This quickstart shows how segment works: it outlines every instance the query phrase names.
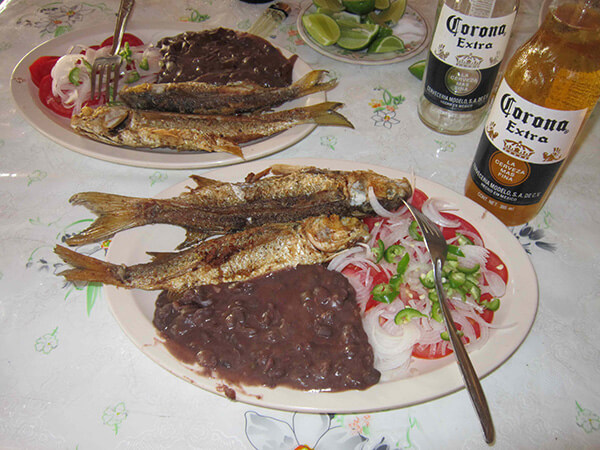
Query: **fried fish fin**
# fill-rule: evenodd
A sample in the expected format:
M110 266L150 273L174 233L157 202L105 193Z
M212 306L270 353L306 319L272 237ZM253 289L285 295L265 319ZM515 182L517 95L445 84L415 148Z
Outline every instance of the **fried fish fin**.
M212 234L189 228L186 228L186 235L185 240L178 245L175 249L179 250L193 246L198 244L210 237L214 235Z
M96 282L113 285L120 287L125 287L127 286L118 275L122 271L122 267L114 264L110 263L85 255L76 252L60 245L56 245L54 251L63 261L73 267L62 272L59 275L64 277L68 281L76 282L77 281Z
M148 223L139 213L138 206L144 199L96 192L84 192L73 195L69 200L72 205L83 205L99 217L87 228L81 232L65 239L66 245L75 246L100 241L111 238L115 234L120 231L144 225Z

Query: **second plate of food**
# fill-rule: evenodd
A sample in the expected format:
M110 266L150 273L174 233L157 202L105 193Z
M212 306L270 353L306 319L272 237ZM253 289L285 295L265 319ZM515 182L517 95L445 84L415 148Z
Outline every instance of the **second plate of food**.
M72 130L69 119L58 115L44 106L38 96L38 89L31 80L29 66L40 57L53 55L60 56L66 54L72 46L79 44L88 46L101 43L112 31L106 24L71 32L45 42L32 50L16 65L11 78L11 91L15 104L27 121L41 133L58 144L81 154L110 162L140 167L170 169L187 169L212 167L238 163L262 157L281 151L306 137L317 126L313 124L298 125L265 139L253 141L242 145L245 160L230 153L216 152L179 152L168 149L141 149L115 146L96 141L77 134ZM164 24L160 23L139 25L134 22L128 26L128 32L137 36L146 43L157 43L159 39L188 31L201 31L206 28L193 24ZM318 104L327 100L325 92L317 92L281 105L280 109L287 109ZM297 59L293 68L292 80L296 81L312 70L302 59ZM283 49L279 49L285 57L289 58L291 54Z

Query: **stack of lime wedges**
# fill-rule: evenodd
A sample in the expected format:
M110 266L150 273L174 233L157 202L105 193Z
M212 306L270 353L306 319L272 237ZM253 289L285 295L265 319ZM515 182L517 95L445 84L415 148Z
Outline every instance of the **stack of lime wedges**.
M406 8L406 0L312 0L318 11L302 16L302 23L307 32L315 41L324 46L336 45L346 50L355 51L365 50L370 53L400 52L405 51L404 42L398 37L393 35L392 28L402 17Z

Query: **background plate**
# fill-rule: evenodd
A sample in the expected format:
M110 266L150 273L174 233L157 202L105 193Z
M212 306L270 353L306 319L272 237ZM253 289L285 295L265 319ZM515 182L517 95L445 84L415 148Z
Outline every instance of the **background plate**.
M77 44L92 45L101 42L113 32L106 24L68 33L43 43L29 52L16 66L11 77L11 91L15 104L27 121L42 134L57 143L69 149L88 156L111 162L140 167L170 169L187 169L211 167L244 162L241 158L227 153L191 152L178 152L167 149L136 149L113 146L95 141L76 134L71 129L69 119L58 116L43 106L38 97L38 90L31 80L28 68L39 56L66 54L71 46ZM266 139L250 143L242 146L246 161L266 156L285 149L307 136L317 125L311 124L297 126ZM196 24L190 23L150 24L138 25L134 23L128 25L127 31L136 35L146 42L155 44L162 37L175 35L185 31L199 31L206 28ZM326 93L320 92L287 103L278 109L290 109L295 107L312 105L326 101ZM299 79L312 69L299 58L295 63L293 73L293 80ZM292 55L284 49L280 49L287 58Z
M470 353L473 365L481 378L505 362L525 339L535 318L538 302L537 279L529 258L517 240L501 222L472 201L436 183L416 177L416 186L429 196L444 199L458 207L456 214L468 220L481 234L487 247L494 251L507 265L509 276L506 294L502 299L502 306L495 314L494 325L501 327L492 331L488 342L480 349ZM450 356L435 361L415 360L411 367L419 372L410 378L381 382L364 391L350 391L334 393L303 391L280 387L272 389L260 386L233 386L238 401L265 407L305 412L342 413L374 411L402 407L434 399L463 388L463 381L454 357ZM106 300L119 325L138 348L155 362L175 375L208 391L222 395L223 382L200 374L197 367L186 365L172 356L160 340L152 323L154 303L158 293L123 289L105 286ZM116 235L110 244L107 259L114 263L133 264L149 260L146 251L171 251L184 239L184 232L180 228L163 225L154 225L125 231ZM404 172L382 167L339 160L288 159L253 162L220 169L207 174L208 177L226 181L241 181L248 172L258 172L267 167L278 163L315 166L341 170L372 169L389 177L410 177ZM186 183L181 183L161 193L160 197L171 197L183 192Z
M422 15L415 9L408 4L404 15L397 25L393 28L393 33L402 39L406 48L406 52L374 53L368 53L364 51L351 51L343 49L335 45L323 46L316 42L307 32L302 22L302 15L313 13L318 10L311 1L302 6L297 21L297 26L299 34L308 45L319 53L339 61L362 65L379 65L395 63L412 58L428 46L431 38L431 32L430 27Z

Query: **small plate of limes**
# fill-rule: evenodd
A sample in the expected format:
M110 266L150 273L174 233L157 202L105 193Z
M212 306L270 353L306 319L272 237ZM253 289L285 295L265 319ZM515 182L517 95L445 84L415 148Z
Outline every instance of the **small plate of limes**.
M354 64L371 65L391 64L411 58L427 47L430 39L430 26L421 14L404 0L310 0L301 7L297 23L298 32L304 41L317 52L337 60Z

